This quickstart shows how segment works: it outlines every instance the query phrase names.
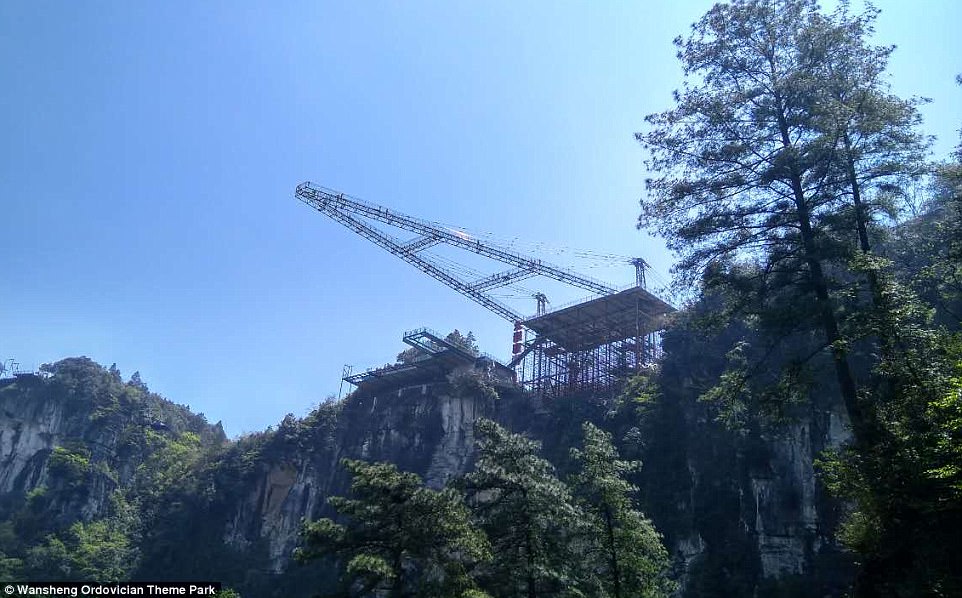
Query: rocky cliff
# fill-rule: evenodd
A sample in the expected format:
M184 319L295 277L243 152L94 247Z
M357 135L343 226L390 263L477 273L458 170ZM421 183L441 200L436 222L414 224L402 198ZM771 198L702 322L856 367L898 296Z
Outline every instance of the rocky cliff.
M290 563L290 556L296 545L302 519L331 515L325 503L326 497L346 492L349 482L337 464L343 458L393 462L403 470L419 473L428 485L438 487L469 469L474 449L474 423L479 417L498 418L512 410L504 404L524 401L514 389L484 376L481 372L459 369L440 378L400 387L390 386L356 392L339 406L321 407L313 416L326 412L335 414L325 425L321 438L313 437L314 445L305 452L300 441L262 451L262 459L248 483L243 499L233 505L224 530L224 541L241 549L263 539L267 542L270 570L280 574ZM280 435L291 433L303 423L290 418L277 430Z
M703 373L692 367L683 342L668 337L660 379L661 395L648 403L628 397L616 403L578 396L548 404L521 394L509 381L492 377L489 372L464 368L413 383L359 390L341 403L325 403L305 418L287 417L277 428L220 446L216 429L164 403L165 412L143 416L142 390L70 374L69 367L49 380L9 381L0 391L0 488L8 517L17 501L39 487L61 487L69 482L49 472L57 447L67 447L86 459L82 489L46 507L67 520L91 520L106 512L111 491L136 483L138 466L150 455L136 432L150 427L174 436L190 429L205 433L208 456L198 462L193 478L156 521L173 529L153 531L136 575L156 578L198 575L217 578L252 595L311 595L305 588L324 582L324 567L301 567L290 561L303 519L329 515L326 497L344 493L349 482L337 464L342 457L395 462L401 469L418 473L432 486L439 486L472 467L474 421L485 416L542 440L546 455L565 471L570 447L578 444L581 421L592 420L614 432L624 454L645 461L637 480L644 507L669 542L687 595L779 595L789 586L810 588L798 595L834 594L845 577L846 561L833 539L839 508L819 486L812 463L821 450L845 441L845 418L831 401L815 401L783 426L735 433L718 423L693 390ZM166 541L179 546L174 554L162 553Z
M632 448L630 438L640 429L622 425L623 451L643 459L645 468L637 480L644 503L674 552L688 596L780 593L788 586L809 588L802 596L840 592L848 578L848 562L834 538L840 506L828 497L817 481L814 462L821 451L847 440L844 415L838 405L816 405L778 429L744 435L730 432L712 418L708 408L678 393L670 393L641 433L646 436ZM390 461L421 475L435 487L470 468L473 448L473 424L478 417L488 417L542 440L546 453L563 470L567 467L568 448L577 444L580 423L586 419L619 430L618 406L580 396L549 404L521 396L511 385L495 386L499 398L439 380L429 384L357 393L344 403L323 449L306 457L295 449L264 462L250 484L246 499L236 504L225 530L225 541L242 548L259 539L267 539L271 571L279 573L288 569L301 518L329 515L323 499L346 490L347 482L336 467L340 457Z
M189 431L197 435L210 447L227 441L219 424L212 426L203 418L150 392L139 382L124 384L115 370L108 371L86 358L72 358L60 362L45 371L0 381L0 494L2 498L0 516L9 514L11 506L41 488L55 491L48 494L48 508L57 524L66 525L75 521L88 521L104 514L114 490L131 484L137 469L151 452L145 440L146 434L175 435Z

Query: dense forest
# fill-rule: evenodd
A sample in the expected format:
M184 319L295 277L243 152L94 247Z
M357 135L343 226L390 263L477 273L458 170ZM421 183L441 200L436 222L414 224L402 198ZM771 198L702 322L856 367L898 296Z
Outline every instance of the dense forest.
M953 155L933 162L919 112L921 99L897 97L887 85L887 61L894 49L872 44L874 8L855 14L846 3L828 13L809 0L746 0L716 5L675 42L686 81L665 111L647 116L648 129L637 134L650 173L637 227L660 235L677 255L674 292L682 306L661 335L662 355L656 366L626 380L616 397L577 397L543 405L473 371L452 373L434 390L473 414L455 450L419 419L433 393L394 397L415 406L392 423L373 422L378 400L360 393L322 403L304 419L289 415L275 428L228 441L220 427L151 392L137 373L125 381L118 370L75 357L44 366L38 374L0 380L2 471L0 478L0 580L124 580L211 579L226 582L224 595L445 597L826 596L962 596L962 143ZM763 564L757 539L740 520L769 515L743 513L746 489L781 458L797 478L810 478L811 496L795 496L785 479L772 486L787 497L782 511L812 509L812 527L785 531L785 538L804 538L805 554ZM799 431L823 430L813 455L780 457L776 446L793 446ZM288 513L273 489L302 489L299 509ZM431 445L450 458L467 445L454 465L427 454ZM454 331L449 338L476 348L474 336ZM409 349L397 356L400 364L419 357ZM255 494L257 518L243 514ZM39 438L28 455L22 439ZM296 532L279 524L296 518Z

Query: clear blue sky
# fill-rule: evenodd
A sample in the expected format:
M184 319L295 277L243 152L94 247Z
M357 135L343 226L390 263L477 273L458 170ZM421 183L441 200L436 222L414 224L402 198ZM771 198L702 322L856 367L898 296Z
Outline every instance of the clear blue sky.
M510 325L293 199L295 184L308 179L408 213L504 237L617 254L646 256L664 276L672 262L661 244L633 228L645 176L642 150L633 139L646 114L666 108L681 78L671 41L711 6L710 1L610 3L486 2L5 2L0 10L0 359L15 358L28 367L78 354L119 366L126 377L138 369L151 389L225 424L230 435L264 428L291 412L300 415L337 388L343 363L366 367L392 361L404 330L426 325L439 330L475 330L484 350L506 357L510 350ZM925 130L939 138L935 154L945 156L957 142L962 116L962 91L952 80L962 69L962 3L953 0L906 2L882 1L877 41L900 46L891 63L892 83L899 94L929 96ZM632 281L631 267L587 271L619 285Z

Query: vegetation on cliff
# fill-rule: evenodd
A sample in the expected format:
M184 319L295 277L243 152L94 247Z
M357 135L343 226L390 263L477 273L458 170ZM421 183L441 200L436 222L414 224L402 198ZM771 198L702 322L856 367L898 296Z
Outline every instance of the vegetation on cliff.
M173 493L188 481L203 453L218 450L227 442L220 425L209 425L205 418L150 392L137 373L126 384L115 367L107 369L86 358L70 358L42 368L43 377L22 377L0 389L0 397L8 410L21 403L28 410L47 407L52 415L49 420L34 423L51 426L47 434L57 445L38 454L46 459L25 466L0 505L0 526L9 531L0 538L0 550L6 579L96 580L113 581L132 578L143 563L144 547L149 545ZM32 480L45 479L42 485L31 485Z
M335 555L343 567L341 594L355 596L435 596L475 598L486 596L628 596L649 597L668 596L674 587L668 578L669 556L651 522L635 509L631 495L636 491L623 476L638 465L621 461L609 435L590 424L584 424L584 449L572 449L580 467L570 486L557 477L554 466L538 454L540 443L510 432L491 420L481 419L476 423L478 458L473 471L439 491L424 488L418 475L399 472L392 464L343 460L343 466L352 473L351 498L333 496L328 500L345 523L326 518L304 525L305 546L296 552L300 561Z
M717 406L720 417L731 426L759 425L759 415L771 422L808 400L816 384L843 402L853 440L840 451L826 454L822 468L830 488L853 504L843 526L843 538L860 559L855 596L945 595L961 593L962 504L959 500L959 351L957 293L959 210L956 166L937 168L925 165L926 141L918 131L917 100L903 100L890 92L884 76L891 48L870 45L875 9L854 16L845 2L832 14L823 13L813 0L745 1L715 5L676 46L687 80L670 110L649 116L650 131L637 137L650 150L648 196L643 202L639 225L659 232L681 258L675 270L683 287L697 282L703 300L715 305L707 323L728 332L727 367L701 397ZM915 270L899 270L897 242L905 215L912 215L911 186L925 173L938 182L927 209L928 229L941 237Z

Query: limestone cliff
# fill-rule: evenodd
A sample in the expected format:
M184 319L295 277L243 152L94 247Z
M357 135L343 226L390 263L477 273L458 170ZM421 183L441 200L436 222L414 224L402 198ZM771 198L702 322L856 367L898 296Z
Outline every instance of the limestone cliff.
M498 403L512 400L514 389L502 386L497 400L490 394L466 392L451 380L467 373L462 370L440 379L399 388L390 387L370 392L360 391L351 396L338 411L335 424L327 431L328 436L309 453L296 449L267 452L245 491L244 499L234 505L224 531L224 541L241 549L259 540L266 540L271 570L279 574L290 562L290 556L296 545L302 519L329 515L325 502L326 498L346 491L349 481L337 465L341 458L394 462L403 470L419 473L429 485L440 487L451 478L468 470L474 450L474 422L480 417L497 417L502 410Z
M45 372L0 380L0 517L6 515L33 490L48 489L48 510L52 528L65 526L75 521L88 521L104 515L112 492L131 483L137 468L151 452L144 442L146 431L173 435L189 430L203 437L208 446L226 441L221 426L210 426L203 418L148 391L145 386L121 382L118 373L108 371L86 358L72 358L60 362ZM58 456L72 456L70 468L58 467Z
M777 595L786 585L812 585L812 595L836 592L847 580L847 561L834 538L839 505L829 498L817 482L813 462L822 450L845 441L844 414L837 407L818 405L775 432L743 436L729 432L711 418L703 405L680 399L664 407L636 449L646 466L637 480L646 509L669 542L689 596L764 591ZM225 529L225 541L241 548L266 539L272 572L287 571L302 517L327 516L325 497L344 492L348 483L336 466L341 457L391 461L437 486L470 468L473 449L473 423L480 417L491 417L517 431L522 431L543 441L546 454L565 470L568 448L578 443L579 425L585 418L618 430L611 404L580 396L548 405L522 396L510 385L498 385L498 399L454 387L449 380L354 394L342 407L331 435L322 448L308 456L295 451L265 461L249 484L246 497L235 505ZM623 451L631 452L630 442L624 442Z
M219 579L249 595L310 595L309 586L325 582L323 565L302 568L290 560L303 519L331 515L325 499L345 492L349 482L337 464L343 457L393 462L437 487L472 467L475 420L486 416L542 441L545 454L565 472L569 448L580 443L580 422L589 419L613 431L624 455L645 461L637 480L644 510L652 517L674 553L686 595L777 595L789 585L811 588L798 595L835 594L845 577L846 560L833 539L839 509L818 484L812 462L821 450L845 441L845 420L840 408L828 399L814 401L785 425L736 433L718 423L693 390L705 364L693 368L690 355L669 336L660 378L662 396L649 406L579 396L548 403L522 395L509 380L492 377L488 371L463 368L407 384L362 388L340 403L325 404L303 419L289 415L277 428L218 447L216 429L167 403L143 402L144 391L84 371L90 364L75 364L51 380L34 379L6 382L0 393L0 504L13 504L36 488L67 483L50 474L51 456L58 447L72 447L88 461L82 483L45 507L65 521L97 518L114 488L129 486L149 451L136 440L147 427L172 436L189 429L207 434L211 452L157 524L172 528L154 530L137 576L160 578L200 576ZM161 539L175 537L177 552L164 554Z

